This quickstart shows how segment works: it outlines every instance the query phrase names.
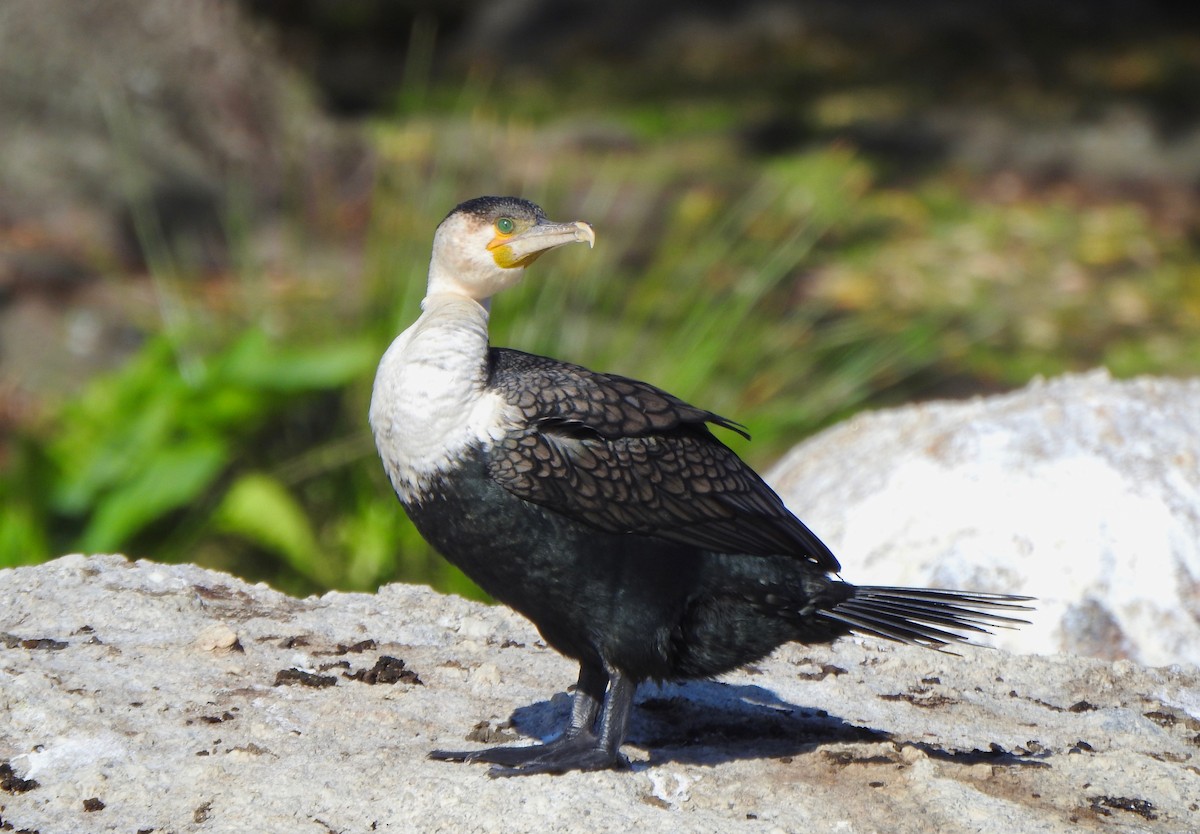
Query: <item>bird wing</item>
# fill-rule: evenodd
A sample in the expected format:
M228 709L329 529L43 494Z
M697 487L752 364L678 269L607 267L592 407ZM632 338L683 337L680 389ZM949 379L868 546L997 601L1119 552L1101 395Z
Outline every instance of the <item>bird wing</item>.
M825 570L839 571L839 563L825 544L786 508L774 491L739 457L711 434L708 423L746 434L740 426L713 413L694 407L651 385L623 377L593 372L575 365L507 349L492 349L489 384L524 416L523 424L494 444L488 463L489 475L511 493L607 532L648 535L719 552L756 555L792 555L810 560Z

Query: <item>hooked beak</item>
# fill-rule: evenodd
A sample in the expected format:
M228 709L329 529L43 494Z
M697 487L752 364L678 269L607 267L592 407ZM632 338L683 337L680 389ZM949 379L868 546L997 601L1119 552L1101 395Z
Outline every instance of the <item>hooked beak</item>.
M504 268L525 268L544 252L568 244L587 241L589 248L594 247L595 234L591 226L584 222L558 223L542 221L522 232L508 237L496 237L487 245L497 264Z

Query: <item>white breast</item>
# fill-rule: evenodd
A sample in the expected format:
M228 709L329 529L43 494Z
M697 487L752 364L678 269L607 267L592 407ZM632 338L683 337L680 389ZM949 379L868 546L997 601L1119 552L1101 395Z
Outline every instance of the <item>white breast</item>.
M383 357L376 375L370 408L370 420L377 448L396 491L404 501L416 499L427 491L434 477L458 465L466 451L490 444L509 427L510 416L501 397L486 389L487 311L469 299L435 295L424 302L424 312L417 322L397 337Z

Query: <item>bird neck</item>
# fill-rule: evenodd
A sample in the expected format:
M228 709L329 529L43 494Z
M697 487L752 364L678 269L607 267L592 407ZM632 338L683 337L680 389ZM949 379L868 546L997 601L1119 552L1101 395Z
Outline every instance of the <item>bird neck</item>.
M481 303L457 293L436 293L425 297L420 318L394 340L380 363L372 395L370 421L376 441L400 498L407 501L421 494L435 476L458 460L470 447L487 441L498 408L495 396L487 394L488 311Z
M421 303L422 313L418 320L398 337L389 351L393 362L421 373L421 385L404 393L411 398L458 398L476 396L485 384L489 313L486 305L459 293L436 293L428 295Z
M421 302L421 307L423 314L433 312L440 317L465 317L469 315L468 310L477 315L478 311L473 310L472 305L482 309L483 315L483 323L486 330L488 317L490 316L491 298L475 299L462 293L453 291L447 292L433 291L428 293Z
M455 295L474 300L483 297L484 301L476 301L486 307L488 297L519 282L524 273L524 268L501 268L497 266L488 266L457 260L442 253L436 253L429 265L426 299L443 295Z

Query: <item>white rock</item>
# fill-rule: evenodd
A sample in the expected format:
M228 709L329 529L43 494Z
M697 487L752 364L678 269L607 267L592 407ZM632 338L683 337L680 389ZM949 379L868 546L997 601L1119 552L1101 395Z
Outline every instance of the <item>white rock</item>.
M1200 380L1140 379L1118 383L1102 371L1035 383L1017 393L962 402L931 403L860 415L799 445L767 476L791 507L826 541L843 562L845 579L862 584L922 585L1025 594L1039 597L1032 625L1000 636L995 643L1011 651L1068 652L1107 658L1128 657L1147 664L1200 663Z
M485 767L429 761L429 749L474 746L463 739L482 718L511 718L522 739L547 733L569 712L569 699L554 694L575 680L575 666L540 646L534 630L509 612L410 586L389 586L376 595L333 593L300 601L199 567L71 556L37 567L0 570L0 768L12 770L0 795L0 828L49 832L211 831L216 832L370 831L537 832L755 832L778 831L927 832L1073 832L1092 828L1172 834L1193 829L1200 802L1200 675L1194 667L1161 669L1075 657L1020 657L987 649L965 649L962 657L873 642L844 641L832 647L791 646L725 681L643 688L632 720L631 771L492 780ZM369 685L343 675L371 667L382 654L402 659L423 681ZM276 674L295 665L297 636L304 638L303 662L332 686L276 685ZM217 621L235 631L243 652L203 651L194 637ZM492 637L469 648L451 623L467 619ZM376 642L372 650L338 653L367 638ZM88 813L82 802L95 797L106 807Z
M214 623L205 628L196 636L195 643L198 649L211 652L222 653L233 651L239 646L237 632L224 623Z

